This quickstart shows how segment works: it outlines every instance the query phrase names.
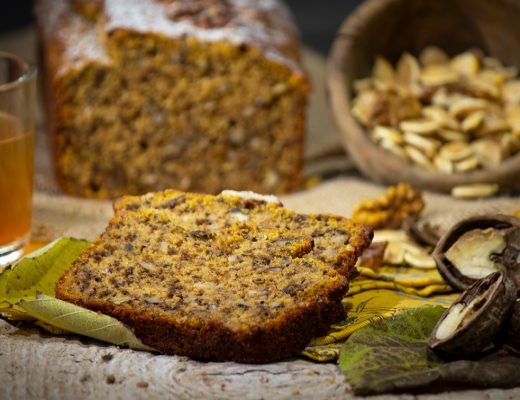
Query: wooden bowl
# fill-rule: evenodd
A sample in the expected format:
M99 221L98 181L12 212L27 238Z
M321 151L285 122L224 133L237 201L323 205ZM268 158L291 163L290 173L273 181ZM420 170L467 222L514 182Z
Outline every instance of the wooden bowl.
M378 182L392 184L403 181L424 189L449 192L454 186L475 183L498 183L502 191L520 189L520 153L506 160L498 168L490 170L481 169L450 175L426 170L406 162L379 147L370 140L365 130L351 114L352 84L354 80L369 76L376 56L381 54L394 63L405 51L417 55L426 46L435 45L454 55L472 48L477 48L509 65L520 67L520 2L512 0L368 0L347 18L338 32L329 56L327 66L327 86L331 108L342 137L343 144L362 173Z

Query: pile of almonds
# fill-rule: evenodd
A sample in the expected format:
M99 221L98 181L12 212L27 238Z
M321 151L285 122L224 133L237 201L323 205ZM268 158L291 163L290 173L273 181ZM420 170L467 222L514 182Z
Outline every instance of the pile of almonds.
M475 49L458 55L450 59L443 51L435 47L427 47L421 53L418 59L407 53L402 55L395 68L381 56L376 59L371 77L354 81L355 96L352 113L365 127L369 128L372 140L380 146L398 157L428 170L449 174L460 173L477 169L495 169L506 159L520 152L520 81L517 77L517 68L504 66L496 59L485 56Z

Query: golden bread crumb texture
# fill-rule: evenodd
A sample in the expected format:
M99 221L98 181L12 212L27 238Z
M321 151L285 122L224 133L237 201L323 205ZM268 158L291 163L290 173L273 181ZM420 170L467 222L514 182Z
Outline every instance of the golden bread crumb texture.
M341 300L348 287L348 276L358 256L370 241L370 230L347 219L330 215L306 215L286 210L278 201L266 201L261 197L231 191L215 196L169 190L139 197L126 196L115 204L116 213L103 234L74 264L57 284L57 297L115 316L134 328L144 342L163 351L207 359L231 359L250 362L261 362L288 356L306 345L310 339L344 316L341 310ZM303 331L298 331L296 324L302 324ZM149 326L158 326L155 333ZM261 337L250 342L257 334ZM270 336L268 343L261 341Z

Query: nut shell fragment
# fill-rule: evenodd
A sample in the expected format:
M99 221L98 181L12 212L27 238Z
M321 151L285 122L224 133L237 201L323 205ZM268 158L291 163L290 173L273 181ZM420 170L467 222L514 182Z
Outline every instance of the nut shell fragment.
M475 270L459 267L453 263L463 263L470 267L479 265L483 268L487 268L488 273L502 270L507 272L520 288L520 219L512 215L497 215L473 217L461 221L455 225L441 237L432 254L436 262L439 272L446 282L456 289L465 290L478 279L474 278L485 274L474 274ZM481 231L480 238L468 236L472 241L463 242L459 240L473 231ZM505 239L505 246L498 245L500 241L492 233L493 229ZM458 255L452 251L449 258L450 251L455 245L459 247ZM472 257L482 257L487 255L486 259L472 259Z
M477 281L466 290L441 317L431 334L428 344L431 349L449 356L464 357L479 353L492 343L509 315L516 299L517 290L515 285L506 273L496 272L482 279Z
M383 258L385 250L387 246L387 242L372 242L368 248L364 251L358 261L358 265L365 267L375 270L379 269L383 264Z
M410 216L408 216L403 223L403 229L407 234L411 238L418 243L425 246L436 246L440 238L439 229L431 225L427 222L416 219Z
M520 301L516 301L513 307L513 311L509 320L506 324L505 331L505 344L507 348L517 355L520 355Z

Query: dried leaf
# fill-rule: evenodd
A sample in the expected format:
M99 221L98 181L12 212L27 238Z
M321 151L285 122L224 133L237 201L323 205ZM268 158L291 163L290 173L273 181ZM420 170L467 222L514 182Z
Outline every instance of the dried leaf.
M141 343L130 329L117 320L109 316L82 308L73 304L39 293L38 293L35 298L21 301L16 305L33 317L50 325L66 331L89 337L120 346L127 346L135 349L153 351L153 349Z

